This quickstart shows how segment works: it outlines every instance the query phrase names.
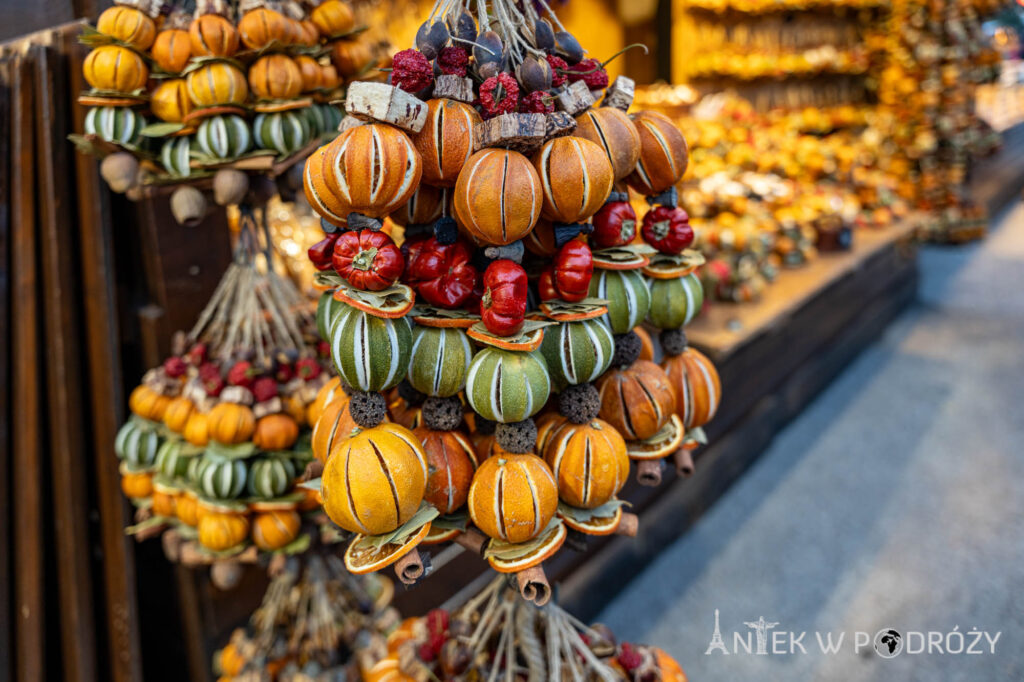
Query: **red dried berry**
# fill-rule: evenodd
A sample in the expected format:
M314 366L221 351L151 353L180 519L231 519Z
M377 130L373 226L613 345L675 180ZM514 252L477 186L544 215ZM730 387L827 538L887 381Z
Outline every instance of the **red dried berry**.
M536 91L529 94L523 98L519 105L519 111L522 113L537 113L541 114L552 113L554 110L554 105L550 97L547 93L540 91Z
M200 379L205 380L215 377L220 378L221 374L220 369L214 362L205 362L199 368L199 375Z
M428 632L432 634L442 634L448 630L449 622L449 615L447 611L443 609L432 609L426 616L426 621Z
M194 366L198 367L204 364L206 360L208 351L206 344L201 342L193 345L185 355L185 359Z
M597 59L588 58L569 68L568 79L572 82L583 80L591 90L602 89L607 87L609 83L608 75Z
M547 55L546 58L552 70L552 86L557 87L565 84L567 79L564 71L569 69L568 63L562 58L555 55Z
M272 399L278 395L278 386L276 381L270 377L263 377L255 382L252 387L252 391L256 402L263 402Z
M519 91L519 85L511 74L503 72L486 80L480 87L479 92L480 103L486 114L493 116L515 112L517 108Z
M469 59L468 54L462 47L450 46L442 49L437 57L436 62L438 68L442 74L466 77Z
M259 370L249 362L245 361L239 361L232 366L227 375L227 380L229 384L248 388L252 387L254 378L259 374Z
M163 363L163 368L166 375L171 378L178 378L184 375L187 370L187 364L181 357L170 357Z
M391 78L392 85L411 93L416 93L428 87L433 82L433 70L428 58L416 49L406 49L395 54L393 60Z
M225 386L223 379L218 375L203 380L203 388L207 395L215 397L219 395Z
M434 661L436 657L436 653L430 643L428 642L420 645L417 652L418 659L426 663L430 663Z
M317 352L319 356L324 357L329 357L331 353L331 349L330 345L327 341L321 340L317 344Z
M297 376L307 381L316 378L321 373L322 369L319 363L314 358L301 358L296 362L295 369Z
M629 672L640 666L643 662L643 656L628 643L623 643L620 648L620 652L618 656L618 663Z

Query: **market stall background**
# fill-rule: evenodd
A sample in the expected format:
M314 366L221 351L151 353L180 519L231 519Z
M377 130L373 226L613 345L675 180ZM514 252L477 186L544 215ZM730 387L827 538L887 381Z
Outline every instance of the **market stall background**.
M1 468L6 508L0 583L12 586L0 611L0 630L14 642L0 648L0 670L16 665L21 679L42 679L45 674L72 679L141 679L142 670L183 670L184 659L170 642L185 641L191 671L170 676L207 677L210 652L259 600L264 577L248 573L234 593L222 593L184 569L167 566L158 547L129 543L121 533L129 518L118 493L116 462L108 455L132 378L164 358L172 332L189 327L213 289L231 250L225 216L212 212L199 228L185 228L172 221L165 197L133 205L105 191L91 159L75 154L64 137L82 128L83 109L73 100L83 88L80 65L86 49L76 43L78 24L4 46L4 157L10 165L4 185L5 328L4 399L6 459ZM726 394L747 398L730 400L709 433L717 443L699 457L697 477L658 493L627 491L641 510L650 510L652 532L632 547L623 539L598 544L586 560L563 561L551 571L563 580L563 601L586 617L601 606L573 596L611 586L685 527L678 515L692 520L752 460L781 424L790 418L913 297L915 274L906 243L915 226L901 224L855 237L853 251L785 275L764 291L761 308L711 307L691 336L720 363ZM638 39L654 47L650 58L631 52L608 67L613 77L620 69L643 82L680 70L662 22L669 4L573 2L558 11L584 44L598 44L609 54ZM974 198L992 212L1018 190L1020 169L1000 159L1020 153L1020 135L1013 129L1005 136L1003 154L975 170ZM35 15L18 8L2 25L12 36L53 24L56 17L96 16L102 8L86 2L55 6L43 3ZM410 613L437 604L471 568L457 559L430 580L437 589L403 594ZM395 27L395 45L409 44L410 27ZM790 348L786 364L772 362L782 348ZM194 249L196 231L201 229L203 249ZM62 653L58 671L53 653Z

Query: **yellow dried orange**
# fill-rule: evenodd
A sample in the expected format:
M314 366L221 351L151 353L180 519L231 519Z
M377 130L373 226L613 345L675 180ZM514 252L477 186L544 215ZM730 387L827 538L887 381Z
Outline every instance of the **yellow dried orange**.
M483 461L475 473L468 497L469 512L474 524L490 537L514 543L527 542L542 532L557 511L558 493L553 474L543 460L535 455L503 453Z

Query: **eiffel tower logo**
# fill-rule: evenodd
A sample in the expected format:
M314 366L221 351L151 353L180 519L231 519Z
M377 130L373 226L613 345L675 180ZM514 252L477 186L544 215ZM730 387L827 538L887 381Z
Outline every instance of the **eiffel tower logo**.
M729 655L729 652L722 638L719 623L719 610L715 609L715 625L713 635L705 654L705 655L709 655L716 650L720 650L724 655Z

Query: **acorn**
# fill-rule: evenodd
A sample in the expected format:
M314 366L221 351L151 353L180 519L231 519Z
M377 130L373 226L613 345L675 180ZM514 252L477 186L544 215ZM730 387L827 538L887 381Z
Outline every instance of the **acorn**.
M417 49L429 60L435 59L438 55L441 49L447 45L450 39L450 34L447 25L442 21L436 21L432 23L428 22L423 23L418 30L415 39Z
M584 52L582 47L578 41L573 35L566 31L560 31L554 34L555 40L555 53L563 58L571 65L578 63L584 58Z
M192 227L199 224L205 215L207 208L207 203L201 191L191 186L183 186L176 189L171 196L170 201L171 212L179 224Z
M235 169L223 168L216 172L213 179L213 189L215 202L220 206L236 205L242 202L249 188L248 176L245 172Z
M516 76L518 81L529 91L545 91L551 88L552 82L552 71L548 62L529 55L516 69Z
M139 165L137 160L132 154L125 152L118 152L104 158L100 166L100 173L112 191L119 193L123 193L136 185L138 177Z
M549 52L555 48L555 34L551 25L547 19L542 19L536 23L534 30L534 42L537 49L547 52Z

